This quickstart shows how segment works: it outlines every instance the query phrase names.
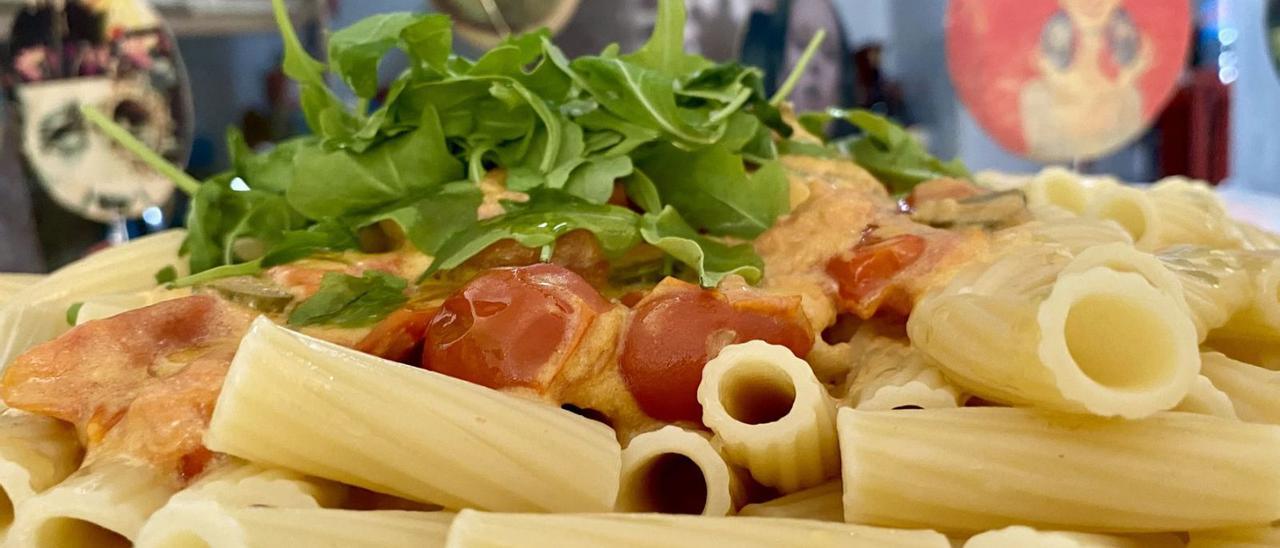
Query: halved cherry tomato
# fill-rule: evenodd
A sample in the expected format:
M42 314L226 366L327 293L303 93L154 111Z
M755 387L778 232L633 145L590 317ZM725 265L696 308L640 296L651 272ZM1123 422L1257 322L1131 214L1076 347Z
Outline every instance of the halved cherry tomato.
M865 318L870 318L884 305L888 308L904 314L910 311L909 297L894 285L894 277L915 262L926 250L926 240L918 235L905 234L870 243L859 243L851 252L834 257L827 262L826 271L838 284L841 308Z
M354 348L362 352L405 363L420 363L420 352L427 328L439 309L406 307L393 312L377 324L372 329Z
M735 292L732 299L723 292L705 289L668 278L634 308L634 316L626 334L620 361L621 373L628 388L644 412L653 418L666 421L701 421L701 408L695 397L704 365L726 345L752 340L760 340L786 346L799 356L805 356L812 347L812 336L809 324L800 308L799 298Z
M558 373L570 356L595 318L612 306L580 276L565 268L554 264L537 264L523 267L494 269L477 277L445 301L427 328L422 363L425 368L496 389L518 387L543 390Z

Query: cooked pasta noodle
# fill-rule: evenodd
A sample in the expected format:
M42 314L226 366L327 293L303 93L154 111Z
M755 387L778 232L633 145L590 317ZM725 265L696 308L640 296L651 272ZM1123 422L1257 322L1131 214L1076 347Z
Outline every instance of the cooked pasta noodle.
M1046 205L1052 205L1060 207L1075 214L1083 213L1090 200L1090 188L1078 173L1055 166L1051 166L1042 170L1025 185L1024 191L1027 195L1028 203L1033 206Z
M6 301L12 298L21 291L39 281L43 276L35 274L9 273L0 273L0 306L4 305Z
M1213 334L1215 337L1256 341L1280 342L1280 258L1263 259L1265 266L1259 267L1253 275L1251 297L1245 304L1229 321Z
M504 394L447 376L391 362L292 332L260 317L244 339L230 369L204 441L211 450L411 499L456 508L472 507L525 511L603 511L613 509L619 483L620 449L611 429L563 410Z
M622 548L701 548L709 546L732 546L738 548L757 548L800 545L809 547L882 548L946 548L950 546L945 536L932 531L887 529L849 524L778 518L748 517L702 517L659 514L615 514L581 515L563 514L540 516L524 514L496 514L464 510L454 521L447 546L451 548L592 548L603 546Z
M973 279L958 278L947 290L920 301L907 323L912 343L936 361L951 380L970 393L991 401L1078 413L1137 418L1168 409L1180 402L1194 383L1199 364L1193 324L1174 300L1137 275L1100 268L1060 276L1047 287L1040 277L1041 259L1035 255L1021 255L997 262ZM1005 283L1017 278L1017 272L1027 273L1021 281Z
M1178 244L1195 244L1227 248L1240 247L1241 238L1227 214L1220 198L1204 183L1191 181L1182 177L1168 177L1154 184L1146 193L1155 208L1157 222L1154 227L1156 231L1155 238L1158 243L1152 249Z
M956 408L964 401L961 392L943 377L942 372L921 353L904 340L874 334L863 335L873 329L862 329L854 339L860 342L859 366L853 374L845 400L848 405L857 409L872 410L942 408Z
M1141 190L1125 186L1114 186L1098 192L1091 197L1090 202L1084 213L1087 217L1114 221L1126 230L1140 249L1157 249L1160 245L1157 212L1156 207L1148 195Z
M707 435L673 426L666 426L658 430L641 434L632 439L622 453L622 477L617 504L618 510L629 512L652 512L698 514L712 516L724 516L734 511L744 496L743 487L735 471L728 464Z
M346 497L346 487L329 481L309 477L292 471L232 459L228 462L205 474L190 486L175 494L169 501L169 505L211 501L230 506L261 506L301 508L334 507Z
M1132 236L1115 221L1080 217L1053 221L1049 222L1037 221L1003 230L1001 235L1024 235L1035 242L1049 243L1062 245L1074 253L1099 245L1115 243L1133 244Z
M1176 246L1159 251L1157 257L1178 280L1200 341L1204 341L1211 331L1223 325L1248 302L1251 292L1250 277L1238 258L1220 250L1194 246Z
M1186 548L1271 548L1280 545L1280 527L1274 526L1259 526L1253 527L1192 532Z
M98 252L58 270L0 306L0 364L7 364L32 345L52 339L67 330L66 313L69 306L95 295L139 291L156 286L154 274L164 266L174 266L183 274L186 262L178 259L178 250L186 232L181 230L170 230Z
M1245 339L1226 338L1212 335L1205 343L1207 349L1219 352L1233 359L1268 369L1280 371L1280 342Z
M1177 276L1170 271L1165 265L1153 255L1140 251L1129 245L1121 243L1112 243L1095 246L1081 251L1061 270L1060 276L1084 272L1096 268L1103 268L1118 272L1124 272L1138 274L1150 285L1170 298L1187 313L1190 313L1184 294L1183 286ZM1208 330L1199 335L1201 341Z
M30 498L17 507L14 523L9 532L8 542L13 548L114 547L127 547L136 537L146 521L176 490L173 480L146 464L114 460L93 462L80 469L63 482L43 493Z
M746 516L807 519L834 522L843 522L842 488L839 479L814 487L786 495L766 502L747 505L740 510L739 515Z
M849 342L841 342L830 344L818 338L809 354L805 358L816 376L825 384L832 385L843 381L849 374L855 362L855 352Z
M1230 398L1222 390L1218 389L1212 380L1204 375L1200 375L1187 395L1173 410L1210 415L1226 419L1236 420L1240 419Z
M28 499L62 481L79 467L82 450L73 428L69 424L47 417L27 413L14 409L9 409L0 414L0 534L13 523L16 507Z
M1183 542L1172 534L1159 535L1155 534L1128 536L1122 536L1056 531L1040 531L1024 526L1011 526L1003 529L981 533L970 538L964 544L962 548L1182 548Z
M1195 530L1267 523L1280 517L1280 470L1271 464L1280 456L1280 427L1245 423L1190 413L1164 413L1142 420L1108 420L1047 414L1015 408L965 408L903 412L870 412L842 409L838 420L843 462L844 505L846 521L896 527L930 527L945 531L980 531L1015 525L1100 532L1150 532Z
M180 506L163 521L150 523L136 542L137 548L272 548L292 546L307 547L327 546L349 548L434 548L444 546L453 514L446 512L366 511L305 508L231 507L207 501Z
M703 409L703 423L724 441L725 451L731 460L745 467L757 481L786 493L817 485L838 473L839 459L834 427L835 411L833 402L806 362L795 357L788 348L757 341L726 346L704 369L697 393L698 400Z
M1241 420L1260 423L1280 424L1280 371L1273 371L1235 360L1215 351L1202 354L1202 374L1210 379L1230 400L1236 413Z
M1234 221L1235 230L1240 234L1242 245L1245 249L1252 250L1271 250L1280 249L1280 234L1267 230L1246 222L1240 221Z
M151 305L162 301L189 295L187 291L176 290L172 291L157 290L143 292L103 295L91 297L83 301L76 316L76 325L80 325L90 321L112 317L121 313Z

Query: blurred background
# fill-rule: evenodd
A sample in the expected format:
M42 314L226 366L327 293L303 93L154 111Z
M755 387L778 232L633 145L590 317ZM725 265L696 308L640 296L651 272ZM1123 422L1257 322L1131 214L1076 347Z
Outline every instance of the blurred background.
M784 75L817 30L828 35L792 99L799 111L838 106L869 108L906 124L938 157L960 157L971 169L1031 173L1050 163L1139 182L1180 174L1218 184L1260 217L1280 214L1265 203L1280 192L1280 0L1086 0L687 0L690 21L686 47L716 60L740 59ZM108 242L180 224L184 205L167 182L108 149L66 105L93 100L164 155L200 178L227 168L226 127L238 127L253 148L305 131L295 92L280 72L281 48L267 0L98 0L45 2L0 0L0 41L3 45L5 105L0 121L0 271L46 272ZM385 11L445 11L459 20L455 49L474 55L504 34L548 25L568 55L591 54L616 41L626 51L642 44L653 24L657 0L294 0L289 9L306 45L320 55L325 32ZM384 84L404 67L393 58L380 66ZM97 159L69 167L71 156Z

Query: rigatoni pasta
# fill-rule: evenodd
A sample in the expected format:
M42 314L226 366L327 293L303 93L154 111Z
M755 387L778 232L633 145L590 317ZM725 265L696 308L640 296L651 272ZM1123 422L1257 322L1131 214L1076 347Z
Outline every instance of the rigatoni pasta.
M834 522L843 522L842 486L839 480L834 480L815 487L792 493L765 502L745 505L737 515L746 516L805 519Z
M1209 379L1229 398L1238 417L1245 421L1280 425L1280 371L1273 371L1235 360L1217 352L1202 353L1202 374Z
M21 291L39 281L43 276L35 274L9 273L0 273L0 306L4 306L5 302Z
M30 498L61 482L79 467L83 451L71 425L52 418L23 412L15 409L9 409L0 414L0 534L13 523L15 509Z
M497 514L463 510L454 521L447 544L448 548L596 548L602 546L621 548L701 548L709 546L733 546L739 548L758 548L801 545L816 548L830 547L855 548L946 548L950 546L945 536L932 531L887 529L849 524L778 518L744 517L718 518L655 514L608 514L586 515L560 514L541 516L522 514Z
M835 429L835 405L806 362L795 357L788 348L759 341L750 341L725 347L704 369L696 396L703 409L703 423L724 442L725 451L731 460L745 467L757 481L786 493L817 485L838 473L839 460Z
M1280 258L1262 257L1253 257L1248 260L1257 266L1253 272L1251 295L1242 308L1224 325L1213 334L1214 337L1230 339L1244 339L1252 341L1280 342Z
M1082 272L1061 275L1046 261L1057 260L1051 251L1040 253L1014 253L973 274L958 276L947 289L922 299L907 322L911 342L939 364L949 379L970 393L991 401L1076 413L1137 418L1171 408L1181 401L1195 380L1199 365L1194 326L1175 300L1137 275L1098 267Z
M1267 523L1280 517L1280 470L1270 464L1280 457L1280 427L1244 423L1191 413L1164 413L1142 420L1109 420L1046 414L1014 408L965 408L906 412L870 412L841 409L839 427L843 464L844 505L846 521L896 527L929 527L945 531L974 532L1022 524L1039 528L1125 533L1197 530Z
M1156 534L1124 536L1058 531L1040 531L1024 526L1011 526L1003 529L981 533L970 538L964 544L962 548L1183 548L1183 542L1173 534Z
M1190 532L1187 548L1268 548L1280 545L1280 527L1274 526L1259 526L1229 529Z
M1240 247L1241 238L1227 214L1223 202L1207 184L1176 176L1163 179L1154 184L1146 192L1156 211L1155 238L1158 243L1155 249L1176 244L1192 244L1226 248Z
M621 451L612 431L601 424L552 407L500 393L450 377L401 365L295 333L259 318L241 343L214 411L205 442L211 450L411 499L456 508L472 507L524 511L605 511L613 508L619 483Z
M1157 249L1165 243L1160 238L1157 209L1149 196L1141 190L1125 186L1111 186L1092 195L1084 213L1085 217L1114 221L1126 230L1140 249Z
M1195 246L1175 246L1158 251L1157 257L1178 280L1200 341L1204 341L1212 331L1226 324L1249 300L1252 286L1248 272L1237 257L1221 250Z
M622 476L616 509L626 512L651 512L697 514L712 516L723 516L733 512L744 498L744 488L736 470L727 463L708 434L668 425L658 430L641 434L633 438L622 453Z
M369 511L305 508L233 507L206 501L178 507L163 520L149 523L136 544L136 548L260 548L329 546L348 548L436 548L444 546L453 514L447 512Z
M1184 399L1172 410L1209 415L1232 420L1240 420L1232 401L1222 390L1218 389L1212 380L1204 375L1200 375Z
M854 338L861 354L857 367L852 376L844 403L857 409L874 410L942 408L959 407L964 398L960 390L944 378L942 372L918 350L911 347L908 341L880 335L865 326Z
M16 509L15 519L8 535L8 545L17 548L59 548L71 546L90 546L108 548L127 547L137 536L149 517L164 504L177 489L174 479L147 464L116 459L89 463L54 487L21 503Z
M199 477L194 483L176 494L168 501L169 505L211 501L230 506L263 506L297 508L333 507L342 502L347 490L345 486L325 480L309 477L293 471L269 467L232 458L225 463Z

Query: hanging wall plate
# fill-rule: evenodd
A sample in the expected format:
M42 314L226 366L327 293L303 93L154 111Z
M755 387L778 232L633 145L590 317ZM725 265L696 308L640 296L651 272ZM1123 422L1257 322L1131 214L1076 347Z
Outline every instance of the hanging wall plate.
M72 0L31 6L17 15L12 33L10 73L22 125L22 150L32 172L55 202L82 216L102 223L139 216L146 208L165 203L173 193L173 183L146 166L83 120L78 109L83 104L94 106L169 160L181 164L189 152L192 121L189 84L173 39L151 7L141 0Z
M949 73L961 100L985 130L1006 149L1042 161L1088 160L1113 152L1142 134L1170 97L1186 63L1190 37L1190 3L1178 1L1114 0L951 0L946 15L946 42Z
M481 48L491 48L508 35L517 34L545 27L554 34L566 25L578 7L579 0L432 0L432 4L439 10L451 16L454 21L454 31L466 41Z

